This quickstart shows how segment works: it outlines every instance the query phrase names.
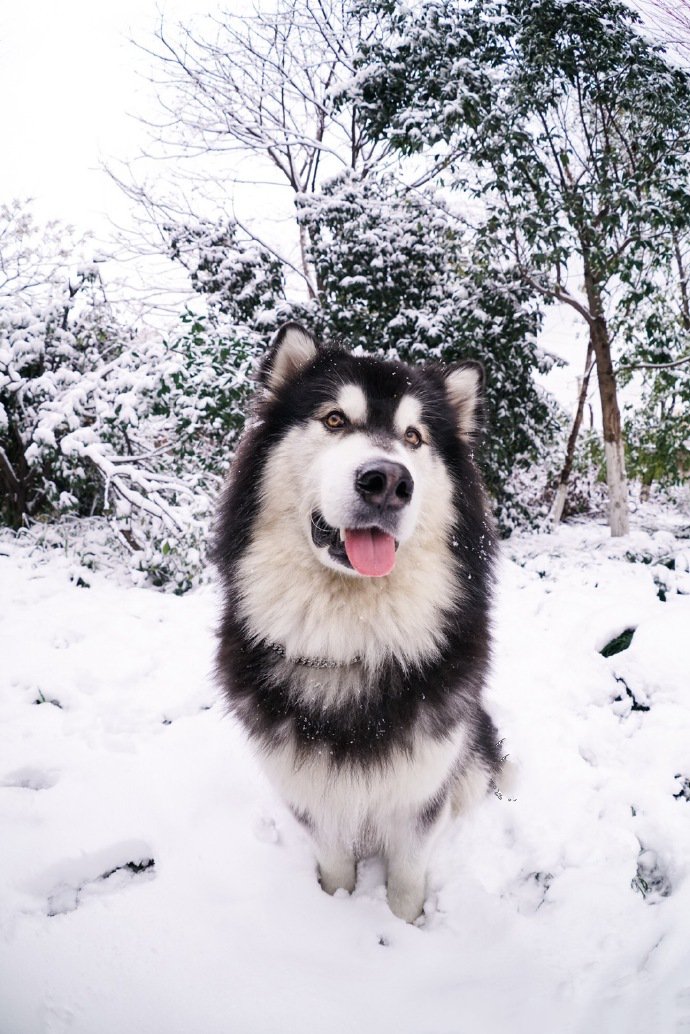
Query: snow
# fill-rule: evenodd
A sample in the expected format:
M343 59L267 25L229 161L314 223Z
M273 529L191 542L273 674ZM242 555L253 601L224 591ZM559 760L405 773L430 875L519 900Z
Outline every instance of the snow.
M4 1034L147 1034L199 1032L469 1034L540 1032L673 1034L690 1028L690 595L688 521L653 513L625 540L611 542L605 528L592 524L565 526L553 534L518 536L505 544L496 613L496 656L488 700L518 771L516 786L488 799L444 836L432 863L427 913L421 926L406 926L387 910L381 862L364 862L353 897L320 892L309 840L267 785L240 730L224 711L211 677L217 602L212 584L179 597L133 586L117 563L96 571L81 565L78 551L37 546L27 537L0 536L0 1027ZM629 648L606 659L599 652L613 637L633 627Z

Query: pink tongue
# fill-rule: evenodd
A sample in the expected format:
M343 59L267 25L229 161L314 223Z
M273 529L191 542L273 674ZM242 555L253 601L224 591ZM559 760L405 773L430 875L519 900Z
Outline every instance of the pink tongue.
M395 565L395 540L393 536L375 528L368 529L346 529L344 545L349 560L355 570L360 574L374 577L387 575L392 571Z

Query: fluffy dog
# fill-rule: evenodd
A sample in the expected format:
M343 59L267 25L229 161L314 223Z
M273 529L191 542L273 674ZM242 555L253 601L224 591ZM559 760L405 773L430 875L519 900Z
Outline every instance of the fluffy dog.
M230 708L243 724L277 790L313 838L323 890L354 889L357 859L378 852L386 859L388 901L395 915L413 922L424 908L428 859L436 836L451 814L487 790L500 766L496 730L481 701L490 653L489 611L495 536L472 449L482 418L483 370L478 363L417 367L320 346L302 326L292 323L281 328L263 364L255 410L235 458L220 509L215 556L225 594L217 668Z

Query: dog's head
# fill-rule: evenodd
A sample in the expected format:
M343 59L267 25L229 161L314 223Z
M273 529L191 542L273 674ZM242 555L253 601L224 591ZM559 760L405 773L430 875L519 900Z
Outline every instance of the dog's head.
M295 514L314 555L324 566L359 577L385 577L394 570L398 549L414 538L420 523L429 522L435 507L450 509L448 471L474 438L481 422L483 371L478 363L466 361L450 367L416 367L321 347L303 327L292 322L280 328L259 374L265 397L259 414L272 428L281 429L281 441L273 460L279 464L269 490L277 495L274 506Z

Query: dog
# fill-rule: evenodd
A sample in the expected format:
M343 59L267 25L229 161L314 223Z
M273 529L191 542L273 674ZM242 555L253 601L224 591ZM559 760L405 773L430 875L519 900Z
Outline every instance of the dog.
M414 366L320 345L301 324L289 323L280 328L260 368L258 395L221 500L213 552L224 594L217 660L218 677L230 707L257 748L264 769L299 822L313 837L321 887L329 893L354 890L357 860L376 853L386 859L388 904L395 915L411 923L423 913L429 857L436 838L450 817L490 789L502 763L496 730L481 701L490 661L490 610L496 537L473 451L483 420L483 367L478 363Z

